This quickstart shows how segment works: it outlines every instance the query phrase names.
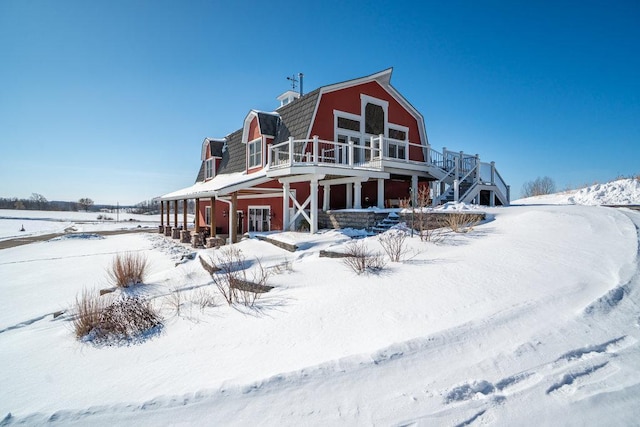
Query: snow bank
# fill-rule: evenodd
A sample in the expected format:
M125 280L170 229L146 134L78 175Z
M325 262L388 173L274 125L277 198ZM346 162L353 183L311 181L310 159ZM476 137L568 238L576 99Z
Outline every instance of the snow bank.
M640 205L640 180L632 178L618 180L602 184L596 184L582 189L521 199L512 201L512 205L526 205L547 204L562 205L566 204L589 205Z

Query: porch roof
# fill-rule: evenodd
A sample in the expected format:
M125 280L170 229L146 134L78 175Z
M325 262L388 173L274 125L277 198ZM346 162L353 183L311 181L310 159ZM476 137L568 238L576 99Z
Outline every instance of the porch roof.
M262 170L261 171L249 174L240 172L218 175L212 179L205 182L197 182L193 185L158 197L158 200L164 201L214 197L224 196L236 191L252 187L263 183L269 181L266 175L266 171Z

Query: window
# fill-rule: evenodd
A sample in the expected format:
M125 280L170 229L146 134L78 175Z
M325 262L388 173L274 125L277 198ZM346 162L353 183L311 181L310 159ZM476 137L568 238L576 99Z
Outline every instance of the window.
M263 139L259 138L253 141L248 144L249 146L248 151L249 149L248 160L248 167L251 168L255 167L262 166L262 140Z
M365 133L373 135L377 135L384 134L385 115L384 110L382 106L370 103L367 103L365 107Z
M360 130L360 123L359 121L346 118L342 117L338 117L337 120L337 126L340 128L359 132Z
M205 208L205 224L209 226L211 225L211 208L212 207L208 206L206 207Z
M249 231L257 231L259 232L270 231L270 221L271 215L269 206L249 206L248 210L249 214Z
M205 162L205 179L208 179L213 178L214 174L214 160L212 157L211 159L207 159Z
M389 128L388 133L389 138L403 141L406 140L406 132L399 130L391 128Z

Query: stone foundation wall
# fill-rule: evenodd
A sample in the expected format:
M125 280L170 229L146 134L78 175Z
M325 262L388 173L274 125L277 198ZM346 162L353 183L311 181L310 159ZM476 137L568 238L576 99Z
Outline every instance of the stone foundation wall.
M319 228L336 229L352 228L359 229L370 229L389 215L387 214L389 213L369 211L353 211L346 210L342 211L336 211L318 212L318 224Z

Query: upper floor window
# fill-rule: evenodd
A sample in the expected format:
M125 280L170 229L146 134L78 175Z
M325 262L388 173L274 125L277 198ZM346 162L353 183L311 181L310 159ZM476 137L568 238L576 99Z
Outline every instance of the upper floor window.
M403 141L406 140L406 132L401 130L395 129L394 129L390 127L388 131L388 134L389 138Z
M207 159L205 162L205 179L208 179L213 178L214 174L214 160L212 157L211 159Z
M367 103L365 107L365 133L373 135L377 135L384 134L385 124L385 115L383 107L379 105L371 103Z
M356 120L338 116L340 117L337 117L337 124L338 128L350 130L359 132L360 130L360 121Z
M250 168L262 166L262 137L248 143L248 168Z

